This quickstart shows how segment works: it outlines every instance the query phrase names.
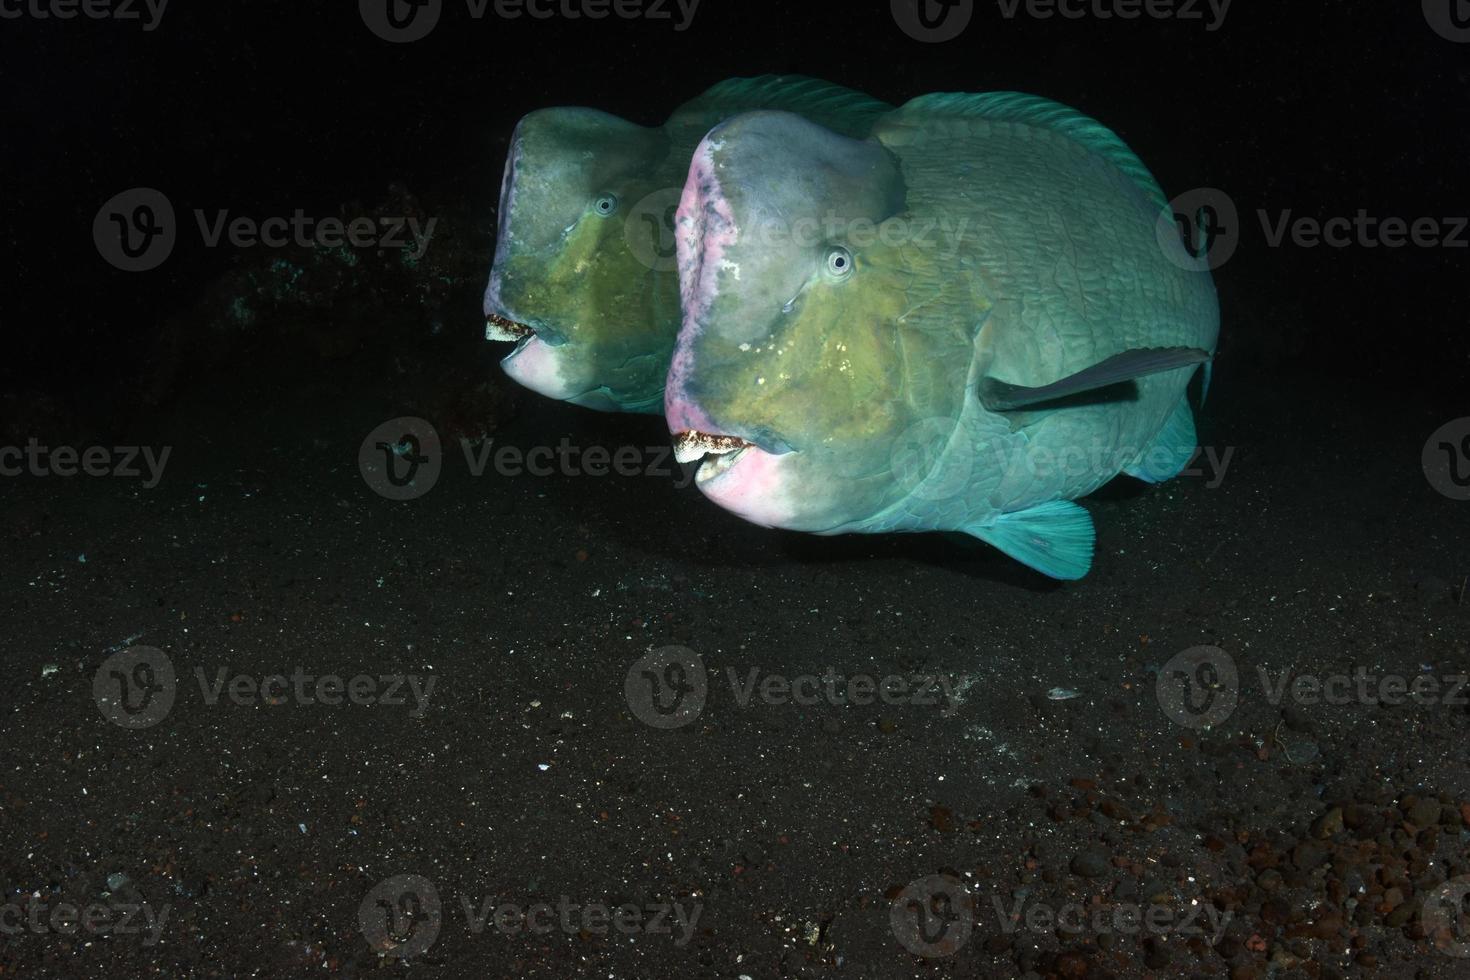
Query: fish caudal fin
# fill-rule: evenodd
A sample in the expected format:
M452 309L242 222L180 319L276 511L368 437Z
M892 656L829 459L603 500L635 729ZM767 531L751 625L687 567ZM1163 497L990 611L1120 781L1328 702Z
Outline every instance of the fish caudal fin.
M1081 579L1090 568L1094 551L1095 531L1089 512L1071 501L1053 501L1024 510L1002 515L989 525L964 528L967 532L995 547L1012 558L1052 578L1070 580Z
M1158 373L1208 362L1211 354L1200 348L1182 347L1135 348L1115 355L1069 376L1043 386L1029 387L1012 384L989 377L981 379L978 390L979 398L986 409L993 412L1011 411L1076 395Z
M1196 452L1197 437L1191 410L1186 398L1181 398L1162 429L1152 443L1122 472L1148 483L1161 483L1178 475L1188 464Z

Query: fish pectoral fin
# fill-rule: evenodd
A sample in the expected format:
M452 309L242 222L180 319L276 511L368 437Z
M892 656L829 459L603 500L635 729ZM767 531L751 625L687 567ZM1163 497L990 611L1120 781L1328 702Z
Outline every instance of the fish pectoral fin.
M1010 411L1060 399L1132 380L1149 375L1208 362L1211 356L1207 350L1189 347L1134 348L1112 356L1067 377L1043 386L1029 387L1012 384L987 376L980 381L978 392L981 402L987 410L995 412Z
M988 525L963 528L969 533L1035 570L1056 579L1073 580L1082 578L1090 568L1094 550L1095 530L1089 513L1075 502L1058 500L1001 516Z
M1146 449L1122 471L1128 475L1149 483L1161 483L1178 475L1188 464L1193 457L1197 447L1197 437L1191 410L1186 398L1181 398L1159 433Z

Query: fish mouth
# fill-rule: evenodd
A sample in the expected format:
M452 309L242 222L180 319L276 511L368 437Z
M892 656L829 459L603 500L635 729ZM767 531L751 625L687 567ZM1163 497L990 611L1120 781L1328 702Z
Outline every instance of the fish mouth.
M485 316L485 339L492 341L519 341L536 334L533 328L528 325L497 314L492 313Z
M675 456L682 463L705 460L695 474L695 487L709 499L742 518L764 527L792 527L799 516L799 507L794 498L790 468L799 451L785 446L784 440L771 435L782 448L769 448L744 438L694 429L684 429L674 434Z
M740 458L751 450L762 451L756 443L732 435L703 432L696 430L684 430L673 435L674 457L681 464L704 460L695 475L696 483L704 483L717 477L733 467Z

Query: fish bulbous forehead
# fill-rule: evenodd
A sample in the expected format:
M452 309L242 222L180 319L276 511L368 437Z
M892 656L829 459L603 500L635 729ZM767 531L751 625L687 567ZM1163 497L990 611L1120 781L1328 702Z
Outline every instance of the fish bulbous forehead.
M880 221L903 210L904 184L897 158L878 142L848 138L791 113L766 111L738 115L711 130L699 150L707 152L727 204L744 232L776 236L778 241L789 238L798 221L837 227L856 220Z
M578 107L557 107L533 111L520 120L513 135L506 163L504 200L512 211L502 217L518 244L538 248L558 240L566 228L585 212L590 200L599 194L617 191L621 183L658 165L669 153L668 139L660 130L640 126L600 110Z
M692 338L709 327L712 333L740 343L761 335L819 272L830 247L843 243L845 229L859 221L877 223L903 210L905 190L897 159L877 142L846 138L788 112L755 112L734 117L712 130L695 151L680 206L677 240L685 328Z

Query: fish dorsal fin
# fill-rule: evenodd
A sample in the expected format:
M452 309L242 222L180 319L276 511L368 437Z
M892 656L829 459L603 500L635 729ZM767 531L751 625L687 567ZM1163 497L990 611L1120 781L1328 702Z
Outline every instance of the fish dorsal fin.
M764 75L726 79L676 109L666 125L671 132L694 131L695 142L721 121L744 112L770 110L791 112L843 135L855 138L865 138L876 121L895 107L861 92L816 78L799 75Z
M1167 199L1152 173L1130 148L1108 127L1072 108L1039 96L1014 92L990 92L986 93L935 93L912 99L884 118L874 129L874 135L887 144L907 142L902 132L935 119L961 120L968 118L986 122L1011 122L1048 130L1064 136L1110 162L1126 175L1161 209L1167 205Z

